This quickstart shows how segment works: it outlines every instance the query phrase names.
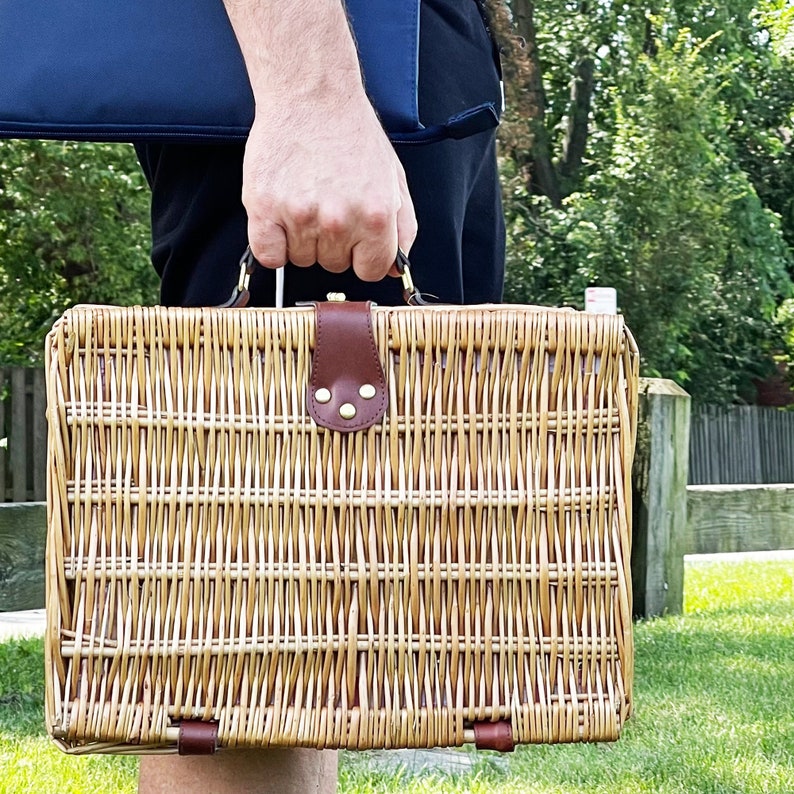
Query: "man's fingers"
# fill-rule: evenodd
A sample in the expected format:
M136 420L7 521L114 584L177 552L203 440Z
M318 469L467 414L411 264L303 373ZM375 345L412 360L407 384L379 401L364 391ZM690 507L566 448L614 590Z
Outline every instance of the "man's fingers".
M404 183L401 187L401 204L395 213L389 208L333 208L316 211L310 216L301 211L285 212L282 223L249 221L249 238L253 254L264 267L279 268L289 261L300 267L308 267L317 262L329 272L342 272L352 265L360 280L371 282L378 281L388 274L396 275L394 264L398 246L407 253L413 244L418 229L413 204Z
M401 180L400 189L401 206L397 214L397 227L398 243L400 248L404 253L408 254L415 240L418 230L418 226L414 206L407 186L404 180Z
M396 233L393 247L386 247L382 245L373 245L368 242L360 242L353 247L353 269L360 280L367 282L376 282L382 280L388 273L396 257Z
M287 235L285 229L272 221L257 223L253 220L249 220L248 228L249 242L253 255L261 266L268 268L277 268L282 267L287 263L288 255Z
M368 207L361 216L359 242L354 246L352 262L355 273L361 280L370 282L379 281L387 274L396 258L398 243L396 212L389 209Z
M283 224L287 230L288 258L294 264L300 267L310 267L317 261L318 251L318 218L319 208L318 203L310 199L291 197L279 208Z
M289 234L288 239L287 255L290 262L299 267L309 267L315 264L318 258L317 249L317 242L316 238L312 239L303 235L294 237Z
M347 270L352 264L352 224L349 219L344 206L335 203L323 209L318 218L317 229L317 262L327 271L337 273Z
M400 250L408 255L417 235L418 227L414 206L406 183L403 177L400 182L401 206L397 215L397 237ZM394 276L400 275L395 265L392 266L387 274Z

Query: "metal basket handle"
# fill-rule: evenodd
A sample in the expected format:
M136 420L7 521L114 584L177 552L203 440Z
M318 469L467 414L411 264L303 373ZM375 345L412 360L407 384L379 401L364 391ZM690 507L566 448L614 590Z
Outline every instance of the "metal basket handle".
M244 308L248 304L250 297L249 287L250 279L257 266L257 262L248 246L240 260L238 282L235 286L229 299L218 307L223 308ZM410 263L407 255L399 248L395 264L403 284L403 297L407 305L414 306L424 306L429 304L413 282Z

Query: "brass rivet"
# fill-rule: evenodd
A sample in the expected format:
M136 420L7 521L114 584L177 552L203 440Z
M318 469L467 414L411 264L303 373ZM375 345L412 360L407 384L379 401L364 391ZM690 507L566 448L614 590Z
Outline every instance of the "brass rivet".
M357 411L355 407L352 403L345 403L340 407L339 412L340 416L344 419L349 420L353 419L356 415Z
M375 385L370 384L365 384L360 387L359 391L359 395L364 399L368 400L372 399L376 396L377 392Z
M318 403L325 404L330 402L332 396L330 390L326 388L319 388L315 393L315 399Z

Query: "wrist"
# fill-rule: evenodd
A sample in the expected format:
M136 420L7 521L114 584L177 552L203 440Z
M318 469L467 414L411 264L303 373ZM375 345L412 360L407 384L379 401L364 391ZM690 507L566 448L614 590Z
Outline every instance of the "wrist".
M310 108L332 114L370 105L357 64L355 68L315 69L307 68L288 77L281 75L264 76L252 86L256 105L266 109L283 108L288 112L296 112L301 108Z

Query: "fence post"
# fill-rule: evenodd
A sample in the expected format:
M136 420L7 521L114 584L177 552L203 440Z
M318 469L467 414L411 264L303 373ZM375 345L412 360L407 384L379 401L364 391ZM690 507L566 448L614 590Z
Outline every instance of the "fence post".
M12 497L14 502L24 502L28 499L27 476L27 452L26 369L19 367L14 367L11 371L11 423L8 436L8 445L12 479Z
M633 522L632 573L635 616L642 617L681 613L683 606L684 555L687 549L687 517L686 504L689 455L690 396L673 381L660 379L641 379L640 386L638 436L633 472Z
M33 490L32 499L37 502L46 500L47 444L46 399L46 385L44 367L38 367L32 371L32 438Z
M6 501L6 486L7 466L6 468L8 439L6 433L5 409L6 405L6 398L5 391L6 381L4 368L0 368L0 438L3 442L0 446L0 504Z

